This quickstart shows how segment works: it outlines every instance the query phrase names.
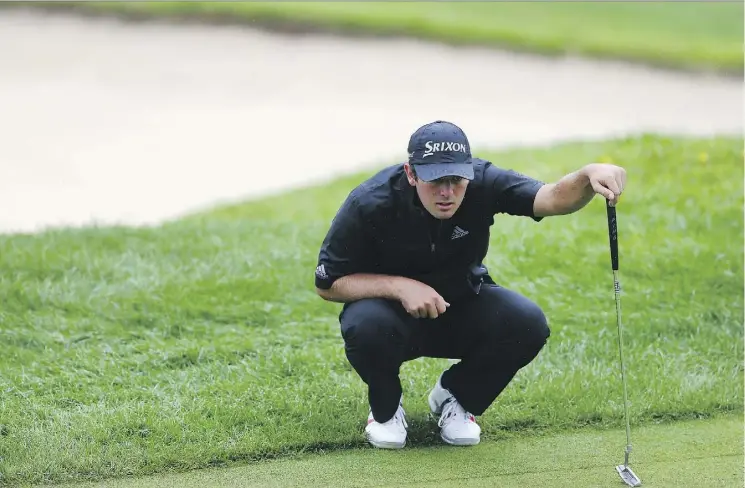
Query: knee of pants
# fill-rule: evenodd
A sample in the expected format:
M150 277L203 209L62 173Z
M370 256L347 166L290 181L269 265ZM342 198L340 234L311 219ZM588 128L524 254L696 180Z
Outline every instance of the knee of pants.
M518 330L518 342L524 345L527 351L532 350L537 354L543 347L550 336L550 330L547 319L543 311L536 304L523 310L523 315L521 319L521 325Z
M530 324L530 328L535 339L540 342L545 342L550 336L550 330L547 318L542 309L536 305L532 310L530 310L526 317L526 323Z
M520 305L519 310L512 310L509 318L510 326L506 338L500 330L500 326L493 328L494 334L484 339L484 347L491 349L490 342L496 342L500 345L504 344L505 339L509 342L511 351L516 357L533 358L540 352L550 335L550 331L547 319L543 311L536 304L527 301Z
M379 299L364 299L348 305L341 317L341 333L348 350L353 350L357 353L372 354L382 357L395 356L398 347L402 345L401 333L397 324L400 320L387 302Z

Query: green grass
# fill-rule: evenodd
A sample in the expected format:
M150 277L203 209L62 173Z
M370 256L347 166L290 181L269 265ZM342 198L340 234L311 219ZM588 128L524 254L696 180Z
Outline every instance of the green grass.
M365 446L360 430L367 413L365 388L345 359L337 321L339 305L322 301L312 289L318 246L337 207L352 186L370 174L369 170L320 188L305 189L261 201L222 208L153 229L101 228L51 231L35 235L0 235L0 393L0 482L69 481L223 465L301 452ZM743 139L687 140L646 136L602 143L581 143L484 155L495 162L551 181L587 162L600 159L624 165L629 171L628 187L618 211L621 277L633 424L702 418L743 409ZM487 263L497 281L532 298L546 310L553 336L541 355L522 372L481 420L485 442L584 427L619 428L623 421L613 294L604 203L598 198L580 213L536 223L516 217L498 216ZM421 359L403 365L402 378L411 425L411 446L440 444L426 413L426 394L447 361Z
M673 67L716 69L743 75L743 2L444 2L275 2L96 2L89 4L78 4L79 8L132 13L142 15L214 18L236 20L240 22L313 27L357 33L399 34L454 43L483 44L550 54L569 53L633 60Z
M624 487L613 467L622 463L625 438L621 431L614 432L584 431L554 436L514 439L467 448L434 447L393 452L367 449L298 456L294 459L275 460L233 468L205 470L140 478L126 478L90 485L75 485L81 488L187 488L310 487L400 487L427 487L440 486L521 488L528 486L546 486L554 488ZM742 459L743 455L742 418L730 418L649 426L633 432L632 468L647 488L671 487L729 488L743 485Z

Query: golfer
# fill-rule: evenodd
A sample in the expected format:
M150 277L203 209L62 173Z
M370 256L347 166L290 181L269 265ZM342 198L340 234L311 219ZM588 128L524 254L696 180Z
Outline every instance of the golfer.
M369 443L380 448L401 448L405 446L407 429L399 371L403 362L422 357L459 359L439 376L427 399L432 412L439 417L440 438L451 445L474 445L480 442L481 429L475 421L496 399L519 370L531 362L543 348L550 333L545 314L533 301L495 282L483 263L489 245L490 229L497 214L529 217L537 222L545 217L574 213L589 203L597 192L615 206L624 188L627 173L620 167L608 164L589 164L550 185L473 156L465 131L450 122L436 121L418 128L410 137L407 162L385 168L352 190L338 211L321 246L315 276L316 291L323 299L344 304L339 317L346 357L367 387L370 410L365 431ZM525 241L525 253L544 252Z

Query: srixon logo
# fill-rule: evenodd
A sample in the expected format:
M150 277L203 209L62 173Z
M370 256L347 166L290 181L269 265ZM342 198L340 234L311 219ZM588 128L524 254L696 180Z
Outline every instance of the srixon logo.
M467 149L465 144L457 142L439 142L427 141L425 144L425 151L422 156L422 158L432 155L437 152L460 152L467 153Z

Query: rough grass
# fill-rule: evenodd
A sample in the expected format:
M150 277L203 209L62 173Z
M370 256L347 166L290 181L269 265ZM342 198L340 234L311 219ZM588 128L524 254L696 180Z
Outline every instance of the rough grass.
M347 364L338 331L338 305L322 301L313 291L313 273L319 245L339 202L368 173L350 176L322 188L313 188L257 202L223 208L156 228L92 228L0 237L0 466L0 483L68 481L213 466L306 451L365 446L361 431L367 411L365 387ZM630 181L618 211L621 277L632 422L641 423L707 417L724 412L743 412L743 139L685 140L647 136L623 140L481 155L499 163L551 181L591 160L611 160L628 168ZM481 420L485 441L532 433L547 433L580 427L619 428L623 421L613 292L604 204L599 198L580 213L537 222L505 216L496 219L488 264L497 281L531 297L545 309L552 327L552 339L537 360L525 368ZM402 374L407 410L412 415L411 446L440 444L426 413L426 393L448 361L423 359L404 364Z
M129 13L133 15L215 19L267 25L294 30L312 28L350 33L398 34L448 42L490 45L550 54L577 54L633 60L673 67L715 69L743 75L743 3L737 2L388 2L63 2L88 11Z

